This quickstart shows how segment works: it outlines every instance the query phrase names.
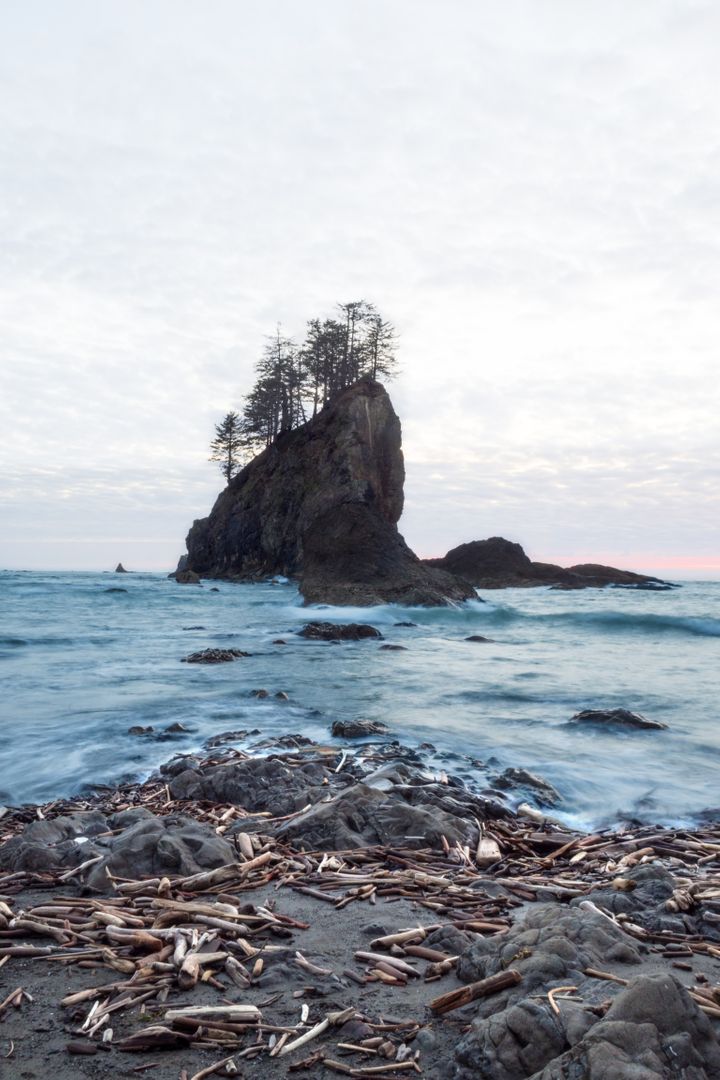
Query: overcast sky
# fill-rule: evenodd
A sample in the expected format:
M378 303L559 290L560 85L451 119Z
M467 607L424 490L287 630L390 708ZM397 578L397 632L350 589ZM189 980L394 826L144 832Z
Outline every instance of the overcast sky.
M420 555L440 554L461 541L500 534L522 542L533 557L568 562L593 560L704 577L720 573L720 402L717 359L720 340L720 6L712 0L288 0L5 0L0 9L0 471L0 566L32 568L174 567L192 518L206 515L221 485L220 472L206 460L213 426L229 408L240 406L264 337L280 320L287 334L301 334L307 317L331 312L335 300L371 299L399 328L402 375L390 390L402 419L408 480L401 530Z

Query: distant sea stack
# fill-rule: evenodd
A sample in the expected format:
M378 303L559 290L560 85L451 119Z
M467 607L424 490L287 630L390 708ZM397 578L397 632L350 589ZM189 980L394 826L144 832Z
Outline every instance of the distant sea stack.
M442 558L425 560L426 565L452 573L480 588L487 589L513 587L551 586L558 589L579 589L610 586L639 589L656 590L668 589L675 586L656 578L598 564L583 564L565 568L553 564L531 561L521 546L501 537L492 537L485 540L468 542L451 550Z
M307 424L281 435L229 482L207 518L195 521L187 537L187 554L180 567L205 577L253 581L277 574L298 578L305 602L363 606L391 602L410 605L444 605L476 597L473 587L456 576L419 561L396 529L403 507L404 466L400 422L384 387L367 377L344 390Z

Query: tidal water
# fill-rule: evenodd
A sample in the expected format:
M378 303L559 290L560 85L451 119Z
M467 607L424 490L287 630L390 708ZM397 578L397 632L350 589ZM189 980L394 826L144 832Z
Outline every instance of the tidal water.
M510 765L528 768L555 784L564 801L555 815L571 824L591 828L629 818L661 822L690 822L703 809L719 807L720 709L718 694L720 647L720 583L687 583L672 592L507 590L484 593L486 600L454 609L378 607L368 609L304 608L292 584L181 586L159 574L34 573L0 572L0 804L43 801L78 792L90 784L145 777L176 753L196 751L210 737L229 730L260 731L239 738L236 745L248 748L264 737L298 732L328 745L333 719L362 717L384 721L403 744L433 743L432 762L481 789L493 775ZM305 641L296 632L310 619L369 622L406 651L382 651L376 641L331 644ZM666 731L614 731L573 726L568 721L579 709L626 707L669 725ZM237 647L253 655L233 663L201 667L180 662L188 652L214 646ZM127 732L132 725L153 726L157 736L140 738ZM164 729L178 721L188 732L163 736ZM464 640L473 633L494 639L488 645ZM259 700L251 692L261 687L271 692ZM279 690L290 695L287 702L272 697Z

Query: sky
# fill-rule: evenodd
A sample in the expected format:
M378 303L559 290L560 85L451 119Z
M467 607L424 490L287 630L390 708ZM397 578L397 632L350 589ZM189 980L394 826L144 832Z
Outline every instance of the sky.
M720 399L717 356L720 345L720 5L706 0L303 0L3 0L0 17L0 568L46 569L172 569L192 520L208 513L223 481L207 457L214 426L229 409L241 407L265 338L280 321L285 333L301 336L307 318L331 313L336 301L369 299L398 329L401 375L389 390L402 421L407 477L401 532L420 555L438 555L461 542L499 534L521 542L532 557L567 564L592 560L679 577L720 577Z

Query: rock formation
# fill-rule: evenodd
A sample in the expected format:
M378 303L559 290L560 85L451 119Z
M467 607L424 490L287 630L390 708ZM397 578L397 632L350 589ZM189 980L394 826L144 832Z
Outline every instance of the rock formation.
M277 574L298 577L307 602L367 605L386 602L437 605L476 597L473 588L449 573L426 566L410 550L396 528L403 506L404 469L400 423L384 388L373 380L363 379L348 388L306 425L283 434L239 473L217 499L209 517L195 522L187 537L188 556L182 567L205 577L251 580Z
M564 568L553 564L531 561L521 546L501 537L492 537L486 540L467 542L451 550L442 558L425 560L426 565L447 571L482 588L529 587L548 585L561 589L579 589L611 585L617 587L644 589L664 589L674 587L656 578L597 564L582 564Z

